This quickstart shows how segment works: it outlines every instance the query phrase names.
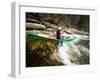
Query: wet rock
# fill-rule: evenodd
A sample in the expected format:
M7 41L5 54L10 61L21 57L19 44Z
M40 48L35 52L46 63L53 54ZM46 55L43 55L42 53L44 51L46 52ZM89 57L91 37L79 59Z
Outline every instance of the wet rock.
M56 25L49 22L45 21L42 20L42 24L46 26L46 28L52 28L53 30L57 30L59 26Z
M55 31L51 28L47 28L46 31L54 32L52 31Z
M57 42L56 42L52 40L45 40L47 41L40 40L30 39L32 40L28 40L26 43L26 66L28 67L43 66L53 66L62 65L64 64L60 61L58 55L57 57L58 48L57 44L58 46Z
M80 31L74 28L65 28L65 31L71 34L76 34L85 35L89 36L89 33L88 32Z
M90 45L89 47L90 43L89 45L89 40L80 40L75 44L77 45L81 45L89 49Z
M26 22L34 23L41 24L42 24L39 20L33 19L28 18L27 20L26 18Z
M42 30L46 28L47 27L41 24L33 23L31 23L27 22L26 25L26 30Z
M77 45L76 44L77 49L78 49L80 54L79 55L77 51L75 51L75 48L71 49L73 48L69 48L68 53L68 54L70 58L69 58L71 62L71 63L78 64L89 64L90 62L89 58L90 60L89 55L89 49L83 46Z
M78 45L78 49L79 49L81 54L83 55L81 56L79 62L80 60L80 64L89 64L90 62L90 60L89 49L83 46Z

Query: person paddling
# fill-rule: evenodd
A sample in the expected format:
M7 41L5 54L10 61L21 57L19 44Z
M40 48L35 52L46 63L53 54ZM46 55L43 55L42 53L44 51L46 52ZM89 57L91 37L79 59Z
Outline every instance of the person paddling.
M62 46L63 45L63 41L61 39L61 27L59 27L56 33L56 39L58 39L58 41L61 45Z

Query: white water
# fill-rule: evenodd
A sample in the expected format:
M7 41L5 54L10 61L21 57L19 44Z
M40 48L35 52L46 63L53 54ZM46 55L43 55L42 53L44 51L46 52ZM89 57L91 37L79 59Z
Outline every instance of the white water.
M59 49L58 54L59 57L63 63L63 64L68 65L72 65L74 64L70 61L70 57L67 52L69 47L68 46L67 44L63 43L63 46L59 45Z
M76 51L78 55L82 55L81 54L78 48L75 44L70 45L72 46L73 49L74 47L75 53Z
M81 51L80 53L79 47L75 45L75 43L82 39L88 40L87 39L88 37L87 36L75 35L73 35L77 37L76 41L68 44L67 43L63 43L62 47L60 43L58 47L59 48L58 55L61 60L62 63L63 61L63 64L68 65L76 65L76 63L72 63L71 60L72 58L68 52L70 52L71 48L73 50L73 54L75 54L79 56L82 56ZM87 54L88 56L89 50L87 48L83 47L82 48L83 52L86 52L83 54ZM76 55L75 58L76 59L77 59Z

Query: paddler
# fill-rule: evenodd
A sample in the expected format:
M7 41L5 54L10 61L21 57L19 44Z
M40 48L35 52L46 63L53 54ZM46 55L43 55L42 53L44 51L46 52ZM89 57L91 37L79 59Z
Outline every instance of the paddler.
M63 44L63 40L61 38L61 29L63 28L59 27L56 33L56 39L58 39L59 45L60 43L62 47Z

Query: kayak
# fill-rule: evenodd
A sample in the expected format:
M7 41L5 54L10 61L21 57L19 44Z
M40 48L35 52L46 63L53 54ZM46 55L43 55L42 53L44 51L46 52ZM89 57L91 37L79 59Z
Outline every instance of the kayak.
M70 42L75 40L77 38L74 36L69 36L71 35L67 36L61 36L61 39L57 40L59 39L56 39L56 37L51 37L53 38L49 37L49 35L44 34L40 34L34 35L34 34L30 32L31 33L26 33L26 35L30 38L34 39L47 40L54 40L58 42L61 41L66 42Z

